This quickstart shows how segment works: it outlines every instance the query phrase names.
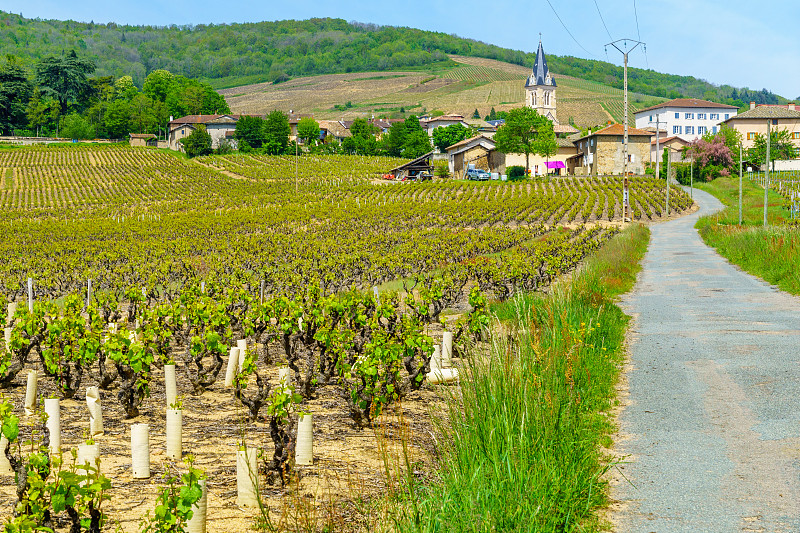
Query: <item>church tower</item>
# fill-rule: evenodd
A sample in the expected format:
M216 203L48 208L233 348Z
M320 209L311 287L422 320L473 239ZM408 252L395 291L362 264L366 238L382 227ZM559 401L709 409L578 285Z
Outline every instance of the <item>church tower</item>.
M556 83L554 78L550 75L542 45L540 36L540 40L532 73L527 79L525 87L526 93L526 98L525 105L534 109L541 115L546 117L551 120L554 124L558 124L556 116Z

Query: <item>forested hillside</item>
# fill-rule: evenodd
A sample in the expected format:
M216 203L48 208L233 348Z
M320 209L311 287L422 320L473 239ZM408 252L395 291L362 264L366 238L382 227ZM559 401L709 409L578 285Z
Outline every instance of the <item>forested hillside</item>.
M533 55L447 34L414 29L350 23L340 19L323 19L235 24L161 27L84 23L66 21L27 19L19 15L0 12L0 55L14 54L29 62L75 49L80 55L86 55L97 64L97 75L130 76L139 87L150 72L159 68L192 78L205 78L218 88L264 81L280 81L293 77L321 74L409 69L449 63L448 54L488 58L526 66L533 65ZM761 103L779 103L787 100L765 90L755 91L711 84L693 77L663 74L650 70L628 69L631 91L655 96L703 98L740 105L752 100ZM622 68L607 62L557 56L551 53L548 58L551 69L556 73L598 82L618 88L622 88Z

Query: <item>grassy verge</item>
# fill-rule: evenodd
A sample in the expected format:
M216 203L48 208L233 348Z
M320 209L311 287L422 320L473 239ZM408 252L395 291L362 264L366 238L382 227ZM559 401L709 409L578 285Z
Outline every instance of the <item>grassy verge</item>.
M800 294L800 235L796 226L786 226L788 212L783 206L783 199L776 193L770 191L768 199L768 228L763 228L763 189L745 179L743 183L743 225L738 226L738 178L720 178L699 187L720 199L728 207L718 214L701 218L697 224L700 235L708 245L714 247L721 255L747 272L765 280L792 294Z
M402 531L545 531L600 530L595 511L606 503L606 488L602 476L611 465L599 447L609 444L613 425L607 414L614 401L615 385L623 358L622 349L628 319L614 302L616 296L632 288L649 239L649 229L635 225L613 239L587 261L570 282L554 289L550 295L528 295L495 307L496 315L505 318L487 354L473 352L468 358L466 374L450 400L446 420L439 425L440 467L436 481L415 491L404 505L396 527Z

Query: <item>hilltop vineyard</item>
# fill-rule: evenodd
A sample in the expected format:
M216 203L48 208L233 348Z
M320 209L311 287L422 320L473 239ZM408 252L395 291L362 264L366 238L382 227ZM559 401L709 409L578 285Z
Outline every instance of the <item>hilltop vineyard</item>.
M301 437L313 435L305 414L315 411L313 438L336 438L374 426L382 413L402 400L433 401L428 384L458 376L450 361L467 344L485 339L490 327L488 303L543 289L614 235L622 223L623 180L618 177L568 177L510 183L443 180L426 183L386 182L379 177L402 161L382 157L228 155L189 160L161 151L121 147L53 146L0 149L0 255L0 305L0 324L6 331L0 350L0 385L14 402L0 402L0 413L8 423L23 409L22 390L29 370L37 370L40 390L65 402L62 426L49 432L63 432L62 449L78 443L88 421L77 402L87 387L99 387L85 398L103 398L107 420L100 454L113 465L93 474L96 483L74 485L80 499L103 498L90 490L112 479L111 502L104 507L111 517L127 517L122 529L138 530L136 522L156 500L155 487L136 485L142 464L130 459L128 420L146 421L161 447L165 432L169 457L180 457L164 421L163 407L186 410L184 438L205 443L194 466L205 469L219 509L234 509L233 453L255 442L264 449L256 472L278 488L292 481L295 469L314 457L306 446L300 461ZM664 216L664 184L646 176L629 180L632 218L649 221ZM330 458L323 449L320 469L363 469L358 456ZM17 503L30 512L34 504L12 495L10 484L0 505L6 516ZM686 211L692 201L675 187L668 196L672 212ZM184 408L167 382L178 368L177 390L189 395ZM114 490L142 500L128 511ZM26 439L36 439L35 419L29 418ZM154 410L154 396L168 401Z

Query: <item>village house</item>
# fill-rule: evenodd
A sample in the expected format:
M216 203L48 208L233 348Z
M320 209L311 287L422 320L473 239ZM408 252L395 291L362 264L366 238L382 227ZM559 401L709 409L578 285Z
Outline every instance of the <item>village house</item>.
M487 135L481 134L470 138L466 139L446 148L446 152L448 159L448 167L451 175L457 178L464 178L465 173L471 164L476 168L493 173L504 174L506 167L506 155L497 151L495 141Z
M576 175L621 175L625 166L624 151L624 126L620 124L613 124L598 131L576 138L574 142L577 149L577 154L571 158L568 168L573 168ZM645 163L651 158L651 132L634 128L628 128L628 150L627 173L632 174L645 174Z
M212 140L212 148L217 149L222 141L227 138L227 133L231 131L235 131L235 127L241 115L225 114L227 115L190 115L176 119L171 118L168 124L168 136L169 148L176 151L183 151L180 141L190 135L200 125L204 125Z
M435 117L425 117L420 119L420 125L432 138L433 132L436 128L450 126L456 124L460 124L469 129L470 125L462 115L451 114Z
M577 153L575 144L572 140L565 138L556 138L557 150L555 154L547 157L536 154L530 154L528 159L531 175L540 176L551 174L563 175L572 173L568 166L569 159L574 157ZM524 153L506 155L506 168L512 166L520 166L525 167L526 159Z
M725 124L741 134L743 148L747 149L753 147L756 135L766 136L768 122L772 131L779 130L787 130L794 145L800 150L800 113L793 102L785 106L776 105L757 105L751 101L750 109L726 120Z
M343 121L334 121L322 120L318 122L320 129L320 141L324 143L330 143L334 141L342 142L345 139L352 136L350 131Z
M671 163L683 162L683 149L691 144L691 143L677 136L671 136L673 137L659 138L658 141L658 148L656 138L651 139L651 162L661 161L663 156L664 149L669 149L670 159Z
M738 113L738 107L697 99L675 99L654 106L643 109L635 113L635 124L637 129L644 130L649 127L655 128L657 124L659 128L665 129L669 135L675 136L690 142L708 133L716 134L721 124Z

